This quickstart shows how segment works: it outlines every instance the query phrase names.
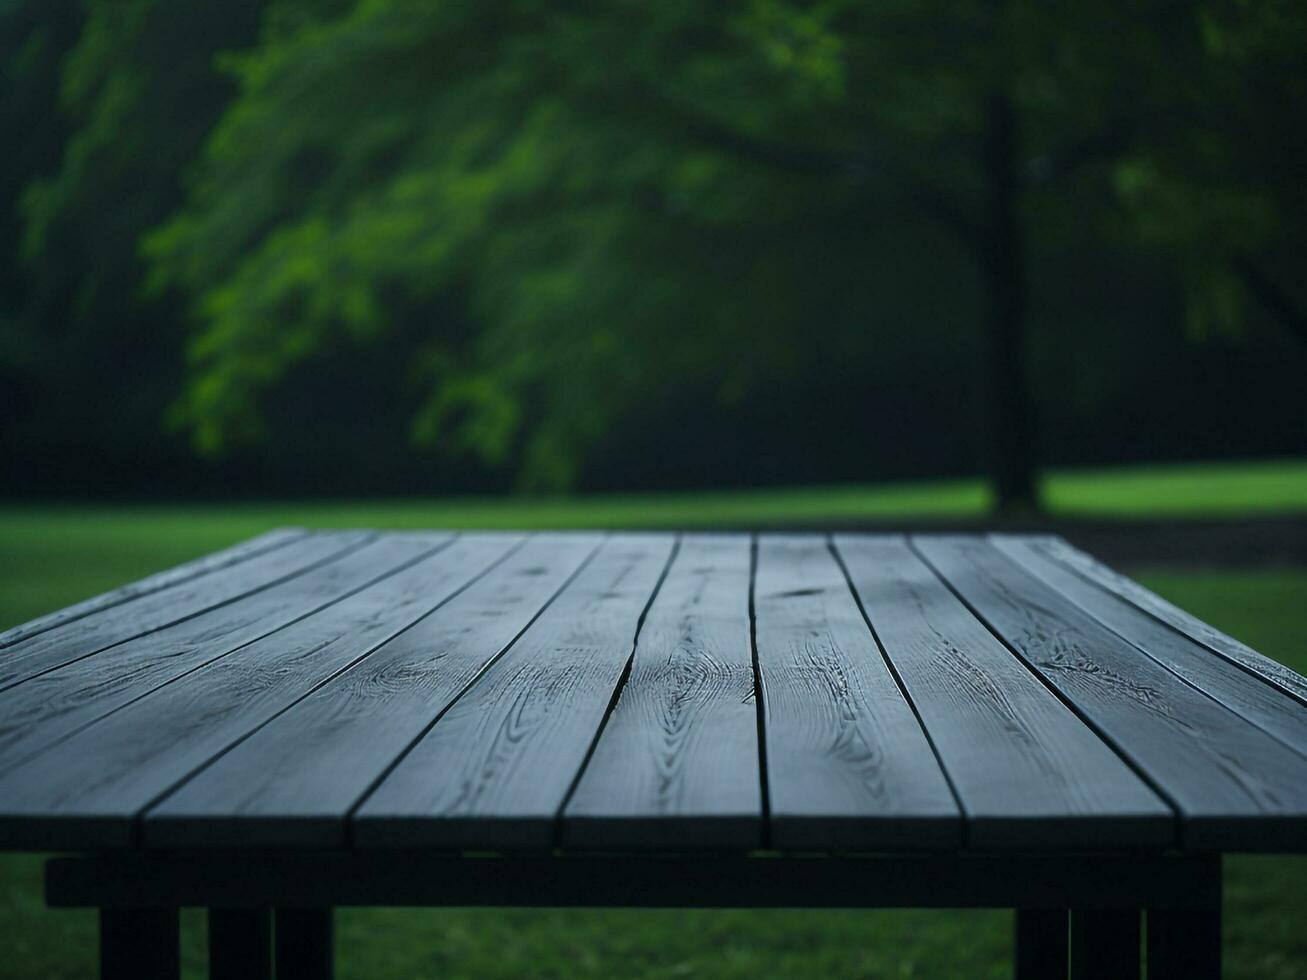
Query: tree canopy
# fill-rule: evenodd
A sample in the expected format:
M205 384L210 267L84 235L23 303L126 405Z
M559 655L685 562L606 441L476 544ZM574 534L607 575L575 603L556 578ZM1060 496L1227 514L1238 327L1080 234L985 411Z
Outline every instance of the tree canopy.
M817 378L894 327L875 318L886 235L928 223L972 264L983 302L1000 455L1029 470L1026 315L1030 251L1089 236L1153 252L1179 276L1194 331L1238 328L1251 298L1300 330L1299 300L1289 288L1302 247L1304 137L1291 121L1303 98L1307 13L1291 0L1090 5L1026 0L732 0L726 3L371 0L272 0L229 7L196 0L90 0L76 41L62 61L60 102L73 127L55 172L33 182L23 199L25 255L39 272L29 308L57 298L72 323L187 313L189 379L172 413L208 454L261 438L269 397L329 348L364 361L400 349L404 368L393 384L412 393L411 438L516 467L526 487L565 488L615 420L639 413L669 385L710 392L718 399L762 398L789 375Z

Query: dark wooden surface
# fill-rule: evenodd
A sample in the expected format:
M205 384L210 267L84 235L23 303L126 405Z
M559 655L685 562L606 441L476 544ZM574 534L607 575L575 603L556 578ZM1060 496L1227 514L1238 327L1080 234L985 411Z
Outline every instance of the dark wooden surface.
M355 815L355 838L363 845L389 846L549 848L555 820L591 746L631 652L640 616L667 562L671 541L650 536L608 538L526 632L453 704L400 761Z
M964 606L901 538L841 537L836 542L866 615L920 715L968 817L968 842L977 847L1055 846L1097 848L1164 845L1173 833L1171 809Z
M1307 780L1303 780L1305 758L1174 673L1040 579L1014 563L989 540L941 537L919 542L920 551L965 602L1046 682L1147 779L1178 812L1180 845L1194 849L1237 850L1255 845L1266 850L1307 848Z
M681 840L703 847L754 848L761 843L762 810L749 612L751 545L747 536L693 536L682 541L635 639L630 675L597 742L564 815L563 834L568 845L577 847L674 846Z
M1033 855L1307 850L1307 680L1181 611L1056 538L998 536L390 533L282 530L0 633L0 849L337 852L636 851L996 853L1027 861ZM1084 929L1122 932L1122 924L1088 917Z
M773 847L788 848L910 849L955 847L961 843L961 817L952 791L928 740L870 633L844 576L826 541L817 537L766 537L759 543L755 595L759 676L761 683Z

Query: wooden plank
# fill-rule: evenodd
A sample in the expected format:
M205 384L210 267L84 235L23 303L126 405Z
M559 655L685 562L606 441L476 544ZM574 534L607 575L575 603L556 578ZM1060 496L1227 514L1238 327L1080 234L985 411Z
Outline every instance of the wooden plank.
M1275 684L1232 663L1117 596L1085 580L1032 545L1030 540L1008 536L993 536L996 548L1128 642L1219 702L1307 757L1307 707Z
M597 535L538 535L434 613L319 688L230 751L150 811L143 822L145 846L339 846L346 843L346 815L399 757L467 686L517 638L593 553L602 539Z
M825 538L764 536L759 542L755 590L756 642L763 701L772 844L781 848L942 848L960 845L962 820L956 802L927 738L887 666Z
M1307 838L1307 760L1188 684L1107 629L1074 604L1018 567L986 540L973 538L914 538L917 549L989 627L998 634L1179 810L1181 844L1189 850L1298 850Z
M553 844L558 813L595 740L635 644L639 622L668 563L674 539L669 534L608 538L600 552L512 647L450 707L359 808L352 825L358 846L468 848L548 848Z
M12 770L95 721L203 665L272 634L384 576L439 545L447 536L399 536L374 541L310 572L118 647L111 655L84 659L0 693L0 775Z
M1000 643L915 555L902 537L838 536L835 543L868 620L922 720L959 797L966 819L966 845L976 848L1059 847L1070 850L1167 845L1174 839L1174 814L1117 755Z
M751 848L760 845L762 805L749 613L751 543L748 535L686 535L641 628L630 674L564 814L561 840L569 847L604 847Z
M0 633L0 649L81 618L228 567L255 556L276 549L309 533L300 528L278 528L219 551L96 596L4 631Z
M84 846L93 839L111 847L131 842L139 813L189 776L313 690L411 626L507 552L519 539L496 536L465 539L424 558L441 538L405 535L383 538L374 550L389 550L393 574L288 627L202 667L100 720L1 778L0 785L20 799L26 811L57 825L45 837L55 846Z
M102 653L129 641L179 623L322 565L362 545L368 536L357 532L312 534L268 553L256 556L221 574L208 575L36 634L11 645L0 656L0 693L57 668Z
M1209 625L1072 546L1062 539L1054 537L1029 538L1032 546L1069 567L1079 575L1116 594L1162 622L1183 633L1221 656L1282 689L1307 706L1307 678Z

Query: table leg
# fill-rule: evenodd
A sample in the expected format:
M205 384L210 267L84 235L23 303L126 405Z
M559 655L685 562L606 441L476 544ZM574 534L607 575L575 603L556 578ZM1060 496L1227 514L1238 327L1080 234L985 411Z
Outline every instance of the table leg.
M1149 980L1219 980L1221 968L1222 867L1220 857L1210 857L1195 864L1201 874L1188 893L1195 902L1195 907L1181 909L1172 907L1149 907L1146 912L1146 943Z
M253 908L239 909L211 908L208 913L209 965L209 980L272 980L272 942L271 915L268 910Z
M1070 973L1071 980L1137 980L1140 976L1141 954L1141 912L1136 909L1071 910Z
M1068 914L1066 909L1017 909L1014 918L1014 980L1066 980L1068 959Z
M1219 980L1221 973L1221 910L1217 908L1196 910L1152 909L1147 911L1146 943L1149 980Z
M99 914L100 974L102 980L177 980L180 974L179 913L176 907L159 909L101 909Z
M276 911L275 922L276 980L331 980L333 973L333 912L331 908L300 909L283 908Z

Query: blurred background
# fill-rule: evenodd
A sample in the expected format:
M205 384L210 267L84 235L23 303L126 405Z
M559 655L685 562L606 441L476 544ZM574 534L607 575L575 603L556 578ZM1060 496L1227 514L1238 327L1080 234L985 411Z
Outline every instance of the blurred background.
M1307 669L1307 12L1300 0L1081 2L1017 0L615 0L602 4L534 0L0 0L0 629L278 524L401 526L988 527L1053 529L1119 565L1171 599L1299 670ZM383 913L344 913L343 976L1002 976L1009 920L1000 913ZM1241 858L1227 873L1227 963L1232 977L1307 978L1307 863ZM93 919L42 912L37 859L0 858L0 977L85 976L93 950ZM202 929L190 922L189 969L202 962Z

